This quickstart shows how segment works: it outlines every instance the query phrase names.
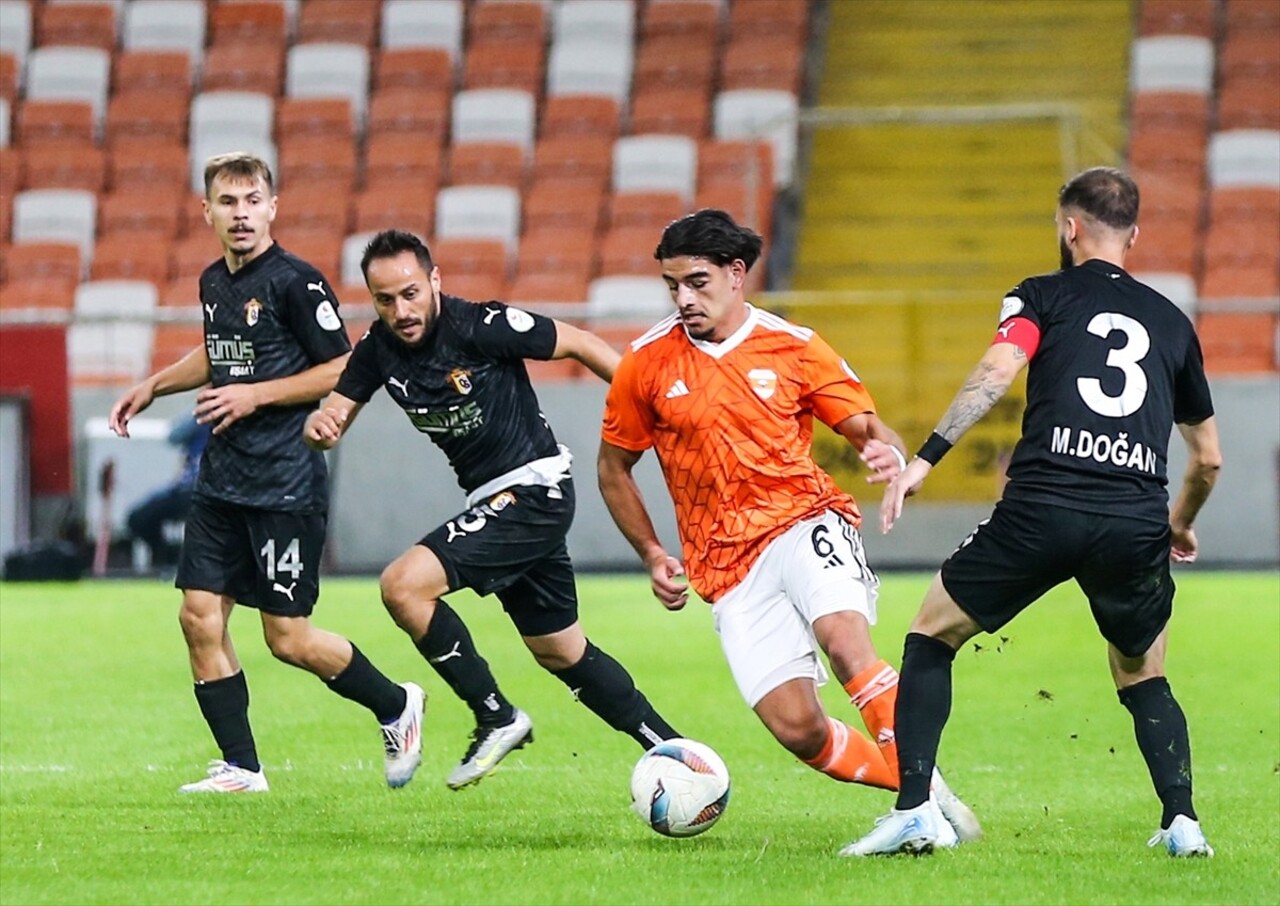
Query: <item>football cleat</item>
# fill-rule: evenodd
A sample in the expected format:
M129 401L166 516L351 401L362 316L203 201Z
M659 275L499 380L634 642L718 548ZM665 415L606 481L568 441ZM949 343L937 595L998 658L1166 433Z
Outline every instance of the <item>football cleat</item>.
M222 760L211 760L206 778L181 786L178 792L187 793L254 793L267 792L269 788L263 771L253 772Z
M1148 841L1148 846L1153 847L1162 844L1171 857L1213 857L1214 851L1207 841L1198 822L1185 815L1175 816L1169 828L1160 830Z
M935 799L944 819L955 832L959 843L968 843L978 841L982 836L982 828L974 812L953 793L936 767L932 775L931 798Z
M381 727L385 751L385 777L389 787L398 788L407 784L412 778L421 761L422 725L426 696L422 688L414 683L400 684L406 693L406 705L400 716L395 720Z
M840 849L839 856L892 855L902 853L917 855L930 853L939 842L940 832L939 823L946 824L935 802L931 799L914 808L903 810L893 809L888 814L877 819L874 827L866 836Z
M479 726L472 732L472 741L460 764L451 772L446 782L449 789L457 790L479 781L494 770L508 753L533 741L532 722L526 713L517 708L511 723L500 727Z

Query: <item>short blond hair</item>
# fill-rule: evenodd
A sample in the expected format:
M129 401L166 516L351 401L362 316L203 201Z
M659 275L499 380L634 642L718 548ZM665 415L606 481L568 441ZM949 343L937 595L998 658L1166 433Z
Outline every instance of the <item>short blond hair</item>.
M210 194L212 185L215 179L220 176L238 180L253 181L260 179L265 183L269 193L273 193L273 177L270 167L265 160L248 152L236 151L213 156L207 160L204 170L204 182L206 197Z

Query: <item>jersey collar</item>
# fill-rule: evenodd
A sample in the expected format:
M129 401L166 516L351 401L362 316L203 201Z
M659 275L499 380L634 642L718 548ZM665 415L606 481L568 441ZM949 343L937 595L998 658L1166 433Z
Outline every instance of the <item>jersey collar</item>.
M693 346L703 352L716 359L722 359L744 342L754 328L758 320L758 310L748 302L746 304L748 311L747 317L742 325L732 334L720 343L696 339L689 335L685 327L686 335Z

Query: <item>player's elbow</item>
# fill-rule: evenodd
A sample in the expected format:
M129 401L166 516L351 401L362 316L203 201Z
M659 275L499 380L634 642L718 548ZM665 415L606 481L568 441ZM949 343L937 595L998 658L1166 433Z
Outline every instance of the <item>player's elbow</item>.
M1191 460L1192 468L1201 475L1209 477L1216 477L1223 465L1223 458L1221 452L1217 449L1209 451L1199 451Z

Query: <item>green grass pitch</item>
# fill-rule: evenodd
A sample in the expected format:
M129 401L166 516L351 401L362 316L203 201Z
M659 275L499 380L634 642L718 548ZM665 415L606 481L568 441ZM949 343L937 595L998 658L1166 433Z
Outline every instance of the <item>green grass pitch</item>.
M595 642L625 663L654 702L681 731L716 747L731 769L734 793L726 816L711 832L690 840L661 839L628 811L627 779L640 749L601 724L532 662L494 600L454 599L509 696L534 717L537 739L476 788L450 793L442 781L466 747L469 716L382 612L373 579L328 580L316 623L349 635L386 673L422 683L429 691L423 765L411 786L393 792L383 785L379 734L365 711L328 693L315 678L271 661L253 611L238 609L232 627L252 690L251 714L272 790L267 796L182 797L175 787L200 776L215 750L195 705L176 617L177 593L162 583L122 582L0 587L0 903L1280 903L1280 582L1275 574L1180 573L1168 669L1191 725L1198 810L1218 857L1178 863L1144 845L1160 813L1134 741L1130 719L1111 689L1104 648L1075 587L1060 587L996 637L980 637L956 659L954 709L940 756L954 788L977 810L988 834L979 844L921 859L845 860L834 855L892 805L888 793L835 783L799 764L773 742L738 697L722 659L705 606L665 614L638 577L584 577L580 582L585 627ZM875 637L882 653L897 663L903 633L925 587L926 575L885 575ZM862 726L834 683L823 691L831 712Z

